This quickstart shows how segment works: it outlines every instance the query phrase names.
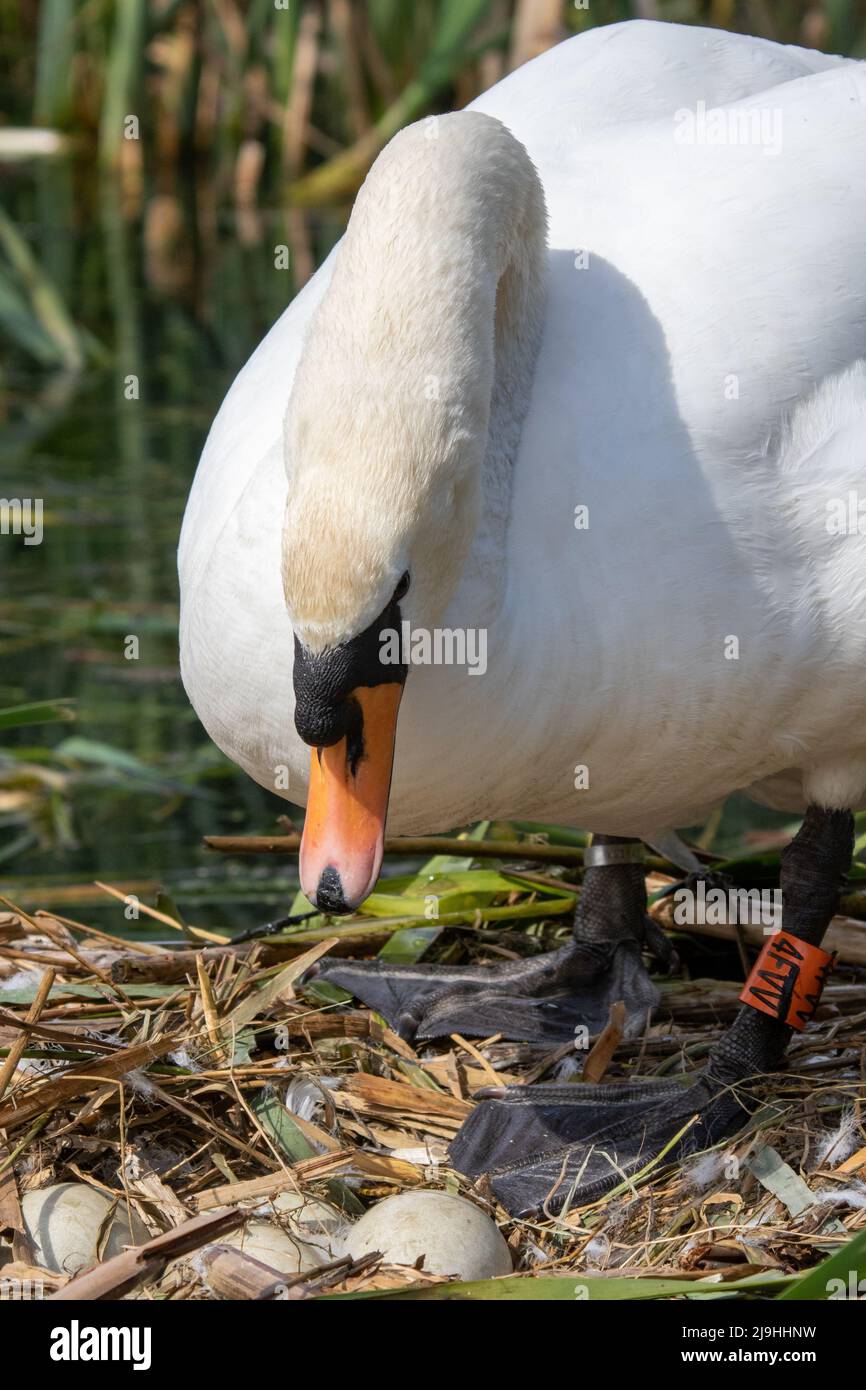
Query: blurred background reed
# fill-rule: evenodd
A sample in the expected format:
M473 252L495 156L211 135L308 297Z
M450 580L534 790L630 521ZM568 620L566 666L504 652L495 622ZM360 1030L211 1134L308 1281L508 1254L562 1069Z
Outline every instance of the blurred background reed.
M443 3L411 4L382 0L367 5L338 0L320 4L273 0L197 0L76 4L74 0L45 0L29 5L4 5L8 53L18 56L10 72L19 98L18 118L78 133L97 146L103 163L139 164L147 147L153 167L167 170L193 154L205 160L222 185L248 198L265 174L279 183L297 184L291 195L342 195L352 190L348 169L361 170L373 150L402 124L423 112L449 83L464 102L504 70L510 38L510 6L485 0L447 0ZM141 117L143 143L130 150L121 136L124 117L134 109ZM547 4L534 6L547 16L551 33L524 40L546 44L559 36L558 18ZM303 179L312 166L328 165L327 186Z
M637 17L708 25L845 54L866 55L866 10L861 0L563 0L209 0L0 0L0 50L2 54L2 124L44 127L73 136L105 165L123 167L132 187L136 177L154 179L165 189L192 158L208 174L214 197L233 196L241 205L254 201L262 185L299 204L350 196L378 148L402 125L431 110L461 107L512 69L570 35L595 26ZM139 118L140 139L124 138L129 114Z
M587 8L560 0L0 0L0 449L3 498L43 498L45 537L40 547L0 533L0 872L19 901L63 910L91 900L93 876L144 886L167 880L186 902L209 903L210 920L244 926L286 903L293 871L212 863L197 848L202 831L269 829L283 804L252 784L215 751L186 703L177 673L175 549L185 498L209 423L236 371L340 235L353 194L378 149L400 126L427 113L462 106L510 70L573 33L635 16L704 24L866 57L866 4L859 0L590 0ZM779 822L751 810L750 833L765 833ZM705 840L721 846L734 821L708 827Z

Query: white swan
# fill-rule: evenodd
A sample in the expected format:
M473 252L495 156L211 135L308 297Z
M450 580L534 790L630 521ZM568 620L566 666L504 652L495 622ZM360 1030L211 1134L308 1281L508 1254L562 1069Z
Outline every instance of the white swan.
M792 810L808 799L792 778L845 781L858 803L866 785L866 569L858 536L841 541L827 530L828 503L866 485L864 174L865 65L720 32L638 22L589 31L518 70L473 105L499 120L526 146L543 184L550 218L546 248L540 216L519 220L536 182L522 151L494 123L463 114L404 130L380 156L358 200L348 235L274 327L236 380L211 430L189 500L180 547L182 673L191 701L217 744L272 791L288 766L290 799L304 802L310 753L293 730L292 627L282 590L281 551L288 467L295 503L289 520L316 607L298 613L298 630L324 641L350 635L378 613L406 566L413 570L402 614L416 627L487 628L487 672L435 665L414 669L402 705L389 820L393 833L440 829L490 814L555 821L623 834L691 823L705 806L740 788ZM783 146L684 144L676 137L697 105L780 113ZM302 451L284 458L283 420L308 328L310 369L298 379L317 464ZM481 487L481 521L468 554L465 503ZM493 354L495 274L508 267L497 343ZM588 765L589 787L575 790L575 765ZM577 506L589 508L588 530L575 529ZM525 295L528 323L507 313ZM536 325L543 315L542 347L533 363Z
M304 701L297 720L315 750L302 882L323 906L352 907L378 874L400 679L378 669L380 630L399 619L421 630L484 631L487 668L423 664L410 669L400 709L389 816L391 832L434 831L490 815L552 821L635 838L690 823L735 789L782 808L844 810L863 804L866 787L866 541L857 527L858 492L866 499L866 64L725 33L639 22L592 30L519 69L463 113L423 121L399 134L375 161L341 244L279 320L235 382L211 430L189 501L180 548L182 673L191 700L213 739L263 785L305 802L311 752L294 728L293 670Z

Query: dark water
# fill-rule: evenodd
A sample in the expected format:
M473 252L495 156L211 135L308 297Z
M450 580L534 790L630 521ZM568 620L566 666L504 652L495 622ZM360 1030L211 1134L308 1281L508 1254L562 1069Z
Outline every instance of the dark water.
M43 161L0 171L2 204L75 319L96 341L95 358L78 373L40 362L18 342L7 343L0 372L0 497L43 499L44 541L28 547L21 536L0 535L0 707L61 696L75 699L76 721L0 732L0 872L6 893L27 905L49 906L84 920L105 920L99 910L56 890L97 877L116 883L132 880L167 884L191 919L203 925L247 926L282 908L294 882L291 862L282 875L251 860L228 864L198 847L204 832L270 830L287 805L256 786L216 751L187 703L178 675L176 546L187 493L210 421L235 374L294 293L304 273L323 258L343 228L342 212L289 218L279 211L238 212L191 179L185 189L133 195L67 161ZM275 269L275 247L289 244L292 269Z

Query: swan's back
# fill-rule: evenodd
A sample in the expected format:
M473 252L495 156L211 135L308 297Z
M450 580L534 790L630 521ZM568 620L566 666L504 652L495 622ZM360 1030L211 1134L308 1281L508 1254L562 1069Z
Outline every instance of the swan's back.
M631 436L652 475L676 442L670 405L702 464L713 470L762 458L790 412L826 378L844 371L866 353L866 268L861 229L866 223L866 64L720 32L637 22L597 30L544 55L529 67L537 80L520 87L521 69L479 100L476 107L501 118L526 146L543 179L550 221L551 287L545 349L536 380L550 388L566 436L583 441L583 459L599 472ZM536 422L551 419L552 399L533 412ZM538 452L527 431L524 456ZM581 49L569 72L569 47Z
M556 46L508 76L472 103L472 108L497 116L541 159L554 158L558 150L572 150L575 137L609 127L651 120L699 102L714 108L755 95L801 77L852 64L854 60L721 30L637 20L599 27Z

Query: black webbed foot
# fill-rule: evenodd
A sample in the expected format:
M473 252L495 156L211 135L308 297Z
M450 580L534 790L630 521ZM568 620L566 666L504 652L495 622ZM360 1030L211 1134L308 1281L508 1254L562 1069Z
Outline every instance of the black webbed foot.
M798 834L782 853L781 885L784 901L784 930L776 943L769 938L742 996L745 1002L730 1028L714 1043L704 1072L682 1083L672 1080L597 1085L533 1086L496 1089L469 1116L451 1146L451 1163L469 1176L487 1175L495 1196L512 1214L523 1215L593 1202L658 1159L669 1164L735 1134L757 1106L753 1081L779 1068L793 1029L803 1027L815 1011L831 958L819 949L851 862L855 825L850 811L810 805Z
M642 963L638 945L632 941L615 943L577 941L528 960L485 966L392 965L386 962L323 961L314 971L315 977L343 987L385 1017L391 1027L406 1039L438 1037L457 1032L481 1037L498 1033L509 1039L557 1044L573 1038L578 1027L585 1026L592 1038L607 1024L611 1005L621 999L626 1005L626 1037L640 1034L660 996Z
M511 1214L522 1216L590 1203L633 1176L662 1155L667 1164L708 1147L740 1128L753 1108L745 1091L705 1072L685 1085L675 1080L641 1081L593 1085L579 1084L503 1088L481 1103L465 1122L451 1146L451 1161L457 1170L471 1177L487 1174L494 1195Z
M587 855L590 860L577 907L572 941L559 949L530 959L489 966L392 965L384 961L362 962L322 961L315 975L343 987L377 1011L405 1038L431 1038L457 1032L483 1037L498 1033L512 1040L560 1044L574 1037L577 1027L585 1027L593 1038L608 1024L611 1005L622 1000L626 1007L625 1037L640 1035L660 997L641 958L645 949L671 969L676 958L665 935L647 915L641 842L597 835Z

